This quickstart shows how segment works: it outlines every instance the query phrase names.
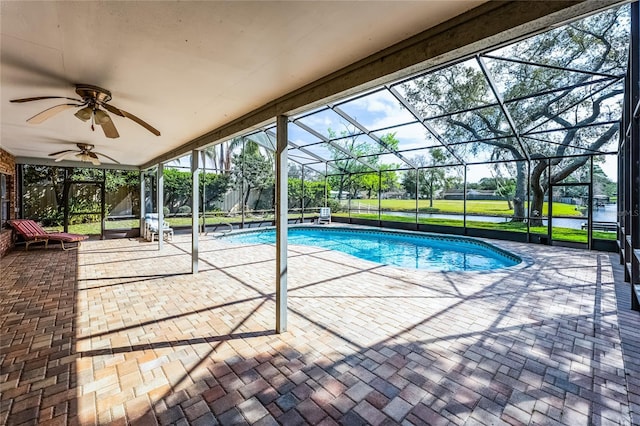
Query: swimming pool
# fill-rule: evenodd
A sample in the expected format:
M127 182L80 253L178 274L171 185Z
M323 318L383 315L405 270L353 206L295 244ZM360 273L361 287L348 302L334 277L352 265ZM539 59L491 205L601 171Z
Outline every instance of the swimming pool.
M446 271L473 271L492 270L517 265L522 261L518 256L481 241L470 238L428 234L421 234L396 231L341 228L328 227L290 227L288 231L288 244L314 246L343 252L373 262L407 268ZM229 234L221 238L230 242L244 244L275 244L275 228Z

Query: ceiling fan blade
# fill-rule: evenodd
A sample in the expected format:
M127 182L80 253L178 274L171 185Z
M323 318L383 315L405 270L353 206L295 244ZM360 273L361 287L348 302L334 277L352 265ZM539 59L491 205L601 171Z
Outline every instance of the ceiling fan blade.
M61 155L55 159L55 162L59 162L71 156L72 154L77 153L77 151L71 150L70 150L65 153Z
M62 111L70 108L80 106L75 104L62 104L49 108L41 112L26 120L29 124L39 124L50 118L55 115Z
M105 114L105 120L101 123L96 123L100 125L101 125L102 128L106 137L109 138L118 138L119 134L113 122L109 116Z
M93 152L87 152L88 158L89 156L89 161L92 162L93 165L97 165L96 166L101 164L97 155Z
M72 150L64 150L62 151L55 152L47 155L51 156L58 156L58 155L70 152L75 152Z
M66 99L78 102L82 102L84 101L74 98L65 97L57 96L45 96L41 97L37 97L25 98L10 100L10 102L15 103L21 103L34 101L48 99Z
M117 108L106 103L101 103L101 106L105 108L108 111L119 116L124 117L126 117L125 116L121 110Z
M121 114L117 114L122 116L130 119L142 126L152 133L157 136L160 136L160 132L152 126L147 123L134 115L123 110L115 107L109 106L111 107L118 110ZM117 112L113 112L116 114L118 113ZM111 109L108 110L111 111ZM105 105L104 103L103 106Z
M96 154L100 156L102 156L112 161L117 164L120 164L120 162L109 156L105 154L98 152L93 152Z

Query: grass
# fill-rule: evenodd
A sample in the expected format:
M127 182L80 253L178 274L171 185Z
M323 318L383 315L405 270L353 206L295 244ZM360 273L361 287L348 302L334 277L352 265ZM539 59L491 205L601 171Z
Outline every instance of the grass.
M516 232L527 232L527 223L506 221L502 222L476 221L471 217L467 217L467 228L498 230ZM553 227L552 236L554 240L587 243L587 230ZM100 222L74 224L69 226L69 232L90 235L98 235L100 231ZM463 227L465 222L461 219L439 218L419 218L419 223L444 226ZM106 221L107 229L134 229L139 227L139 220ZM214 216L206 218L206 224L211 225L229 223L241 223L241 217ZM398 216L381 214L379 220L393 222L415 223L415 216ZM191 217L167 217L167 222L173 227L183 227L191 226ZM618 237L615 232L593 231L593 239L614 240ZM352 213L351 217L378 221L378 213ZM530 227L530 233L547 235L547 227ZM62 227L46 227L46 231L61 231ZM349 217L348 213L333 213L334 216ZM273 220L273 215L259 217L263 220ZM289 218L299 218L300 214L289 214ZM244 217L246 222L259 218ZM408 200L384 200L388 201L410 201ZM450 200L434 200L438 201L452 201ZM555 207L558 203L553 203Z
M477 221L467 219L467 227L472 228L496 230L515 232L527 232L527 224L520 222L499 222ZM587 243L587 230L568 228L553 227L552 234L553 239L560 241L565 241ZM445 226L463 227L465 222L461 219L430 218L420 218L419 223L426 224ZM410 223L415 223L415 217L404 217L384 214L380 216L380 220L384 221ZM593 231L592 235L594 239L614 240L618 237L615 232ZM374 220L378 220L378 214L354 214L352 213L350 217ZM547 235L547 227L530 227L530 233ZM333 215L337 216L348 217L348 213L339 213Z
M467 200L467 214L495 216L506 216L508 217L513 215L513 209L509 209L507 202L499 200ZM430 207L430 200L418 200L418 208L420 212L443 213L456 213L460 214L464 213L464 204L462 200L433 200L433 207ZM387 210L409 212L414 212L416 204L415 200L381 199L381 210ZM581 212L577 210L575 205L555 202L557 203L553 203L554 216L580 216ZM358 203L360 208L378 208L378 199L360 199L351 201L351 209L358 208ZM547 215L548 209L548 203L544 203L543 207L542 216Z
M100 235L100 222L91 222L89 223L73 224L69 225L69 232L88 235ZM135 229L139 228L139 219L132 219L130 220L106 221L106 230ZM242 219L241 216L207 216L206 221L206 226L229 223L234 224L241 223ZM172 227L190 227L192 223L191 218L187 216L177 217L165 217L165 221ZM258 217L245 216L245 222L249 222L253 220L274 220L274 214L266 214ZM50 232L62 232L62 226L52 226L48 227L43 228ZM288 215L290 219L295 219L302 216L298 213ZM304 217L310 217L315 215L307 213Z

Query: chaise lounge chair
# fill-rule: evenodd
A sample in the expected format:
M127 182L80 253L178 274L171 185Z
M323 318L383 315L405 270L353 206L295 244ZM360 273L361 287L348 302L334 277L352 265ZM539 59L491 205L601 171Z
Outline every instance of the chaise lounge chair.
M48 248L48 241L59 242L63 250L77 249L81 242L89 238L87 235L76 234L60 232L47 232L38 224L35 221L27 219L16 219L8 221L11 226L25 241L25 251L28 250L29 245L36 243L45 242L45 249Z

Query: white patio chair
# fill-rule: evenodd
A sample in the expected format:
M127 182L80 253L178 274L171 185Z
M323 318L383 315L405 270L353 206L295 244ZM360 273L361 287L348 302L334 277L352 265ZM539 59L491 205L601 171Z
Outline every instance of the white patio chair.
M331 209L328 207L321 207L320 210L319 216L316 222L318 224L327 223L331 224Z
M158 218L158 213L146 213L145 216L144 238L153 242L155 238L159 233ZM162 232L163 237L172 240L174 231L166 221L163 221Z

